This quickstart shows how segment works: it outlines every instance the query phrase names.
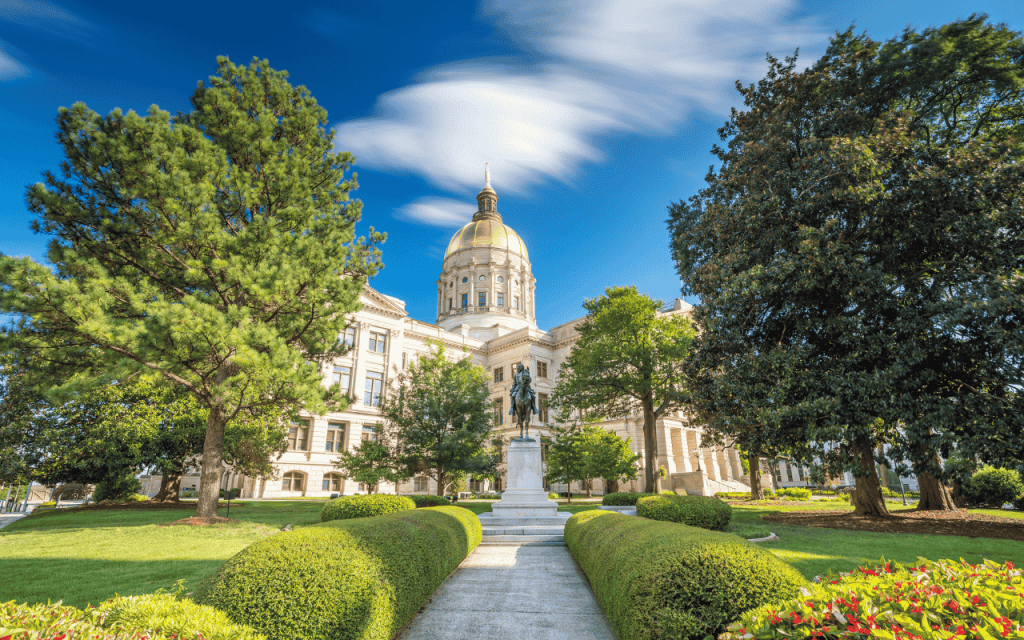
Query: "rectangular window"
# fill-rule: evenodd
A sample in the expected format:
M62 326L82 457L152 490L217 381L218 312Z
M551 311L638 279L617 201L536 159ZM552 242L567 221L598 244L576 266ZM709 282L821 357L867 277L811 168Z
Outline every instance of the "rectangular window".
M377 427L368 427L364 425L362 429L361 441L368 441L377 442Z
M494 370L494 382L497 383L503 382L504 377L503 375L504 371L503 367L496 367Z
M787 463L786 466L787 474L787 478L789 482L793 482L793 469L792 465Z
M354 346L355 340L356 329L353 325L348 327L347 326L342 335L343 343L347 346Z
M325 446L325 452L339 452L343 451L345 447L344 442L346 428L346 424L330 422L328 426L327 436Z
M548 422L548 394L538 394L538 400L539 420L544 423Z
M496 306L501 307L505 306L504 305L504 294L502 293L497 293L496 296Z
M519 297L517 296L513 296L512 301L512 308L516 310L520 309L519 308Z
M334 365L332 383L340 386L342 394L348 394L351 390L351 367Z
M414 479L414 486L413 490L419 492L428 490L428 479L425 477L419 476Z
M402 361L401 367L404 371L407 367L407 353L403 351L402 356Z
M504 418L503 399L496 399L494 402L494 409L496 416L496 421L498 425L504 424Z
M803 480L801 472L803 470L799 467L797 467L796 470L796 478L799 482Z
M328 474L323 477L322 490L324 491L339 492L341 487L341 477L337 474Z
M364 404L368 406L379 406L382 389L383 373L377 372L367 372L365 385Z
M548 368L546 362L537 362L538 374L538 378L548 378Z
M468 306L468 293L462 293L461 296L461 308L467 308Z
M288 449L294 451L306 451L308 447L308 437L309 429L308 422L302 422L298 423L292 423L288 431Z
M454 299L450 298L448 300L448 309L449 311L453 309L453 300Z
M478 306L481 307L485 307L486 305L486 292L479 292L478 302Z
M470 491L476 493L480 493L483 489L483 482L476 480L469 480L468 487Z
M384 353L385 349L385 338L386 334L381 332L371 332L370 331L369 348L370 352Z

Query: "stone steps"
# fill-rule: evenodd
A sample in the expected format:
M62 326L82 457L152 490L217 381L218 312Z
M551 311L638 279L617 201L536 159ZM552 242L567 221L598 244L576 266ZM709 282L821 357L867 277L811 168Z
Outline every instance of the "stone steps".
M566 513L553 516L517 517L502 516L483 513L478 516L481 522L484 527L532 526L551 526L562 527L572 514Z
M564 525L556 526L483 526L483 537L499 535L563 535L564 531Z
M563 535L536 535L484 535L480 546L564 546L565 544Z

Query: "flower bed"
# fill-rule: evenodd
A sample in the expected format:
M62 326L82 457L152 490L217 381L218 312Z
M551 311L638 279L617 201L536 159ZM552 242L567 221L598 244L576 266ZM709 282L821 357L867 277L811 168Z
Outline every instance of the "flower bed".
M897 640L944 640L961 638L987 640L1024 637L1024 579L1010 561L1002 565L986 560L982 566L947 560L933 562L922 559L910 567L891 562L872 568L862 567L851 573L827 577L801 591L802 595L785 603L759 607L744 614L719 636L719 640L759 640L771 638L863 638L869 636Z

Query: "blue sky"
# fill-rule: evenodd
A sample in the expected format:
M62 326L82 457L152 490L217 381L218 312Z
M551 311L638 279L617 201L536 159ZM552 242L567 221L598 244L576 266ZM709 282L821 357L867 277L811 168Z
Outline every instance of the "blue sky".
M666 302L680 294L668 247L665 207L700 190L719 128L739 101L733 83L756 81L763 73L765 52L783 57L799 47L804 64L820 56L831 34L851 26L883 41L908 28L937 26L975 12L1024 31L1024 4L1018 0L949 1L635 0L534 0L244 3L183 0L173 3L0 0L0 252L44 260L46 238L30 232L24 190L63 159L54 140L56 109L79 101L104 114L117 107L144 112L153 103L170 112L185 110L196 83L214 73L217 54L244 64L256 56L290 72L293 84L304 84L329 112L338 147L356 154L365 230L371 225L390 234L384 249L385 268L371 285L406 302L413 318L433 322L436 302L435 285L447 240L471 216L488 161L502 216L527 242L537 283L537 323L545 329L582 315L581 302L613 285L633 285Z

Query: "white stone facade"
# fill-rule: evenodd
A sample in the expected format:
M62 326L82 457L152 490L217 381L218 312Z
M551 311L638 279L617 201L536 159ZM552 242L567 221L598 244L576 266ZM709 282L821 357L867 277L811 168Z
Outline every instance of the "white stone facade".
M529 366L541 413L533 417L535 431L547 435L545 402L553 390L558 373L578 336L574 328L583 318L543 331L536 326L534 296L536 285L525 244L503 221L497 211L497 196L488 184L478 197L479 209L473 220L452 237L437 282L437 324L410 319L402 301L366 287L361 297L362 309L353 314L345 337L354 348L324 371L324 385L345 382L352 401L346 411L307 417L309 431L290 436L290 449L276 462L277 479L256 480L227 472L221 487L239 487L243 497L283 498L366 492L356 482L332 476L339 445L351 450L382 419L373 401L374 384L387 391L389 380L415 358L428 352L428 340L441 341L453 355L465 351L488 372L491 396L503 424L498 428L509 441L519 433L509 424L509 393L515 364ZM664 466L670 476L663 481L664 488L684 487L698 491L737 490L743 471L736 450L701 447L701 429L678 412L658 420L659 466ZM632 416L606 422L602 426L631 441L634 452L643 453L642 417ZM435 481L412 480L397 487L382 485L381 492L436 493ZM679 299L668 313L689 314L693 307ZM620 490L641 490L642 480L620 485ZM501 490L501 482L497 487L481 486L479 490ZM565 485L553 485L551 491L566 491ZM604 488L597 479L593 489L600 493ZM186 478L183 488L195 484Z

